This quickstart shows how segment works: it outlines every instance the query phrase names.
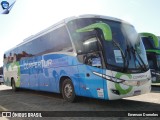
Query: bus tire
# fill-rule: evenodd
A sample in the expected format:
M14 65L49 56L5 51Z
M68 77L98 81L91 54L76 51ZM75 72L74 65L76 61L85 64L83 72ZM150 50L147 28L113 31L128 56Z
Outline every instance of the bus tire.
M12 79L11 83L12 81L11 87L12 85L12 90L16 92L18 89L17 90L16 85L14 79Z
M75 94L74 87L72 81L68 78L67 78L63 81L62 86L62 95L64 99L65 100L72 103L73 102L75 102L76 95Z

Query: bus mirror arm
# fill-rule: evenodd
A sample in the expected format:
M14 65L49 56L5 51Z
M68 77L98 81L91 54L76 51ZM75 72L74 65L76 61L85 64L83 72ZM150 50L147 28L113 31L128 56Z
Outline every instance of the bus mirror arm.
M92 31L96 29L101 29L103 33L104 39L107 41L112 41L112 32L110 26L108 24L101 22L99 23L95 23L90 25L83 28L81 28L75 31L78 32L87 32Z

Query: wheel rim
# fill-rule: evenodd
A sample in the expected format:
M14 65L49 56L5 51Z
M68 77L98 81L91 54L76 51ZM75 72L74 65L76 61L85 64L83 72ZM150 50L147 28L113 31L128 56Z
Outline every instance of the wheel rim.
M64 88L64 93L67 98L70 98L72 96L73 90L71 84L66 84Z

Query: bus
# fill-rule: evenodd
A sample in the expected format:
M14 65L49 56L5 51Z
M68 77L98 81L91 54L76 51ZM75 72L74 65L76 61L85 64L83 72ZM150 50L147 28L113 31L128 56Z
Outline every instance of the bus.
M160 83L160 41L158 37L151 33L147 33L143 32L144 33L140 33L147 53L147 57L149 65L151 71L152 81L153 85L155 83Z
M4 76L5 84L11 86L14 91L21 88L59 93L61 93L64 99L69 102L74 102L78 96L109 100L119 99L121 98L138 95L150 92L151 88L151 76L149 67L144 46L140 37L133 26L127 22L113 17L98 15L81 15L78 16L67 18L52 26L26 39L21 43L4 53Z

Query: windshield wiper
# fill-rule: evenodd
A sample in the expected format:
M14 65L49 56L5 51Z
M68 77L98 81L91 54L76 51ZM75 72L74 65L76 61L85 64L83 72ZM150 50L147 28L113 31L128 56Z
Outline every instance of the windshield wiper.
M118 43L114 40L112 38L112 40L116 47L117 46L121 52L124 63L123 71L125 71L127 68L126 62L127 62L126 58L122 49Z
M130 58L131 60L130 48L128 44L127 45L127 49L126 47L125 54L127 55L125 55L127 59L127 62L126 69L128 69ZM129 58L128 59L128 57L129 57Z
M143 70L146 71L147 69L146 65L145 64L141 57L137 52L133 46L131 47L131 50L135 57L136 58L139 64ZM138 56L139 59L140 59L140 61L137 58L136 56ZM140 62L141 61L141 63ZM143 63L141 64L141 63ZM143 65L142 64L143 64Z

